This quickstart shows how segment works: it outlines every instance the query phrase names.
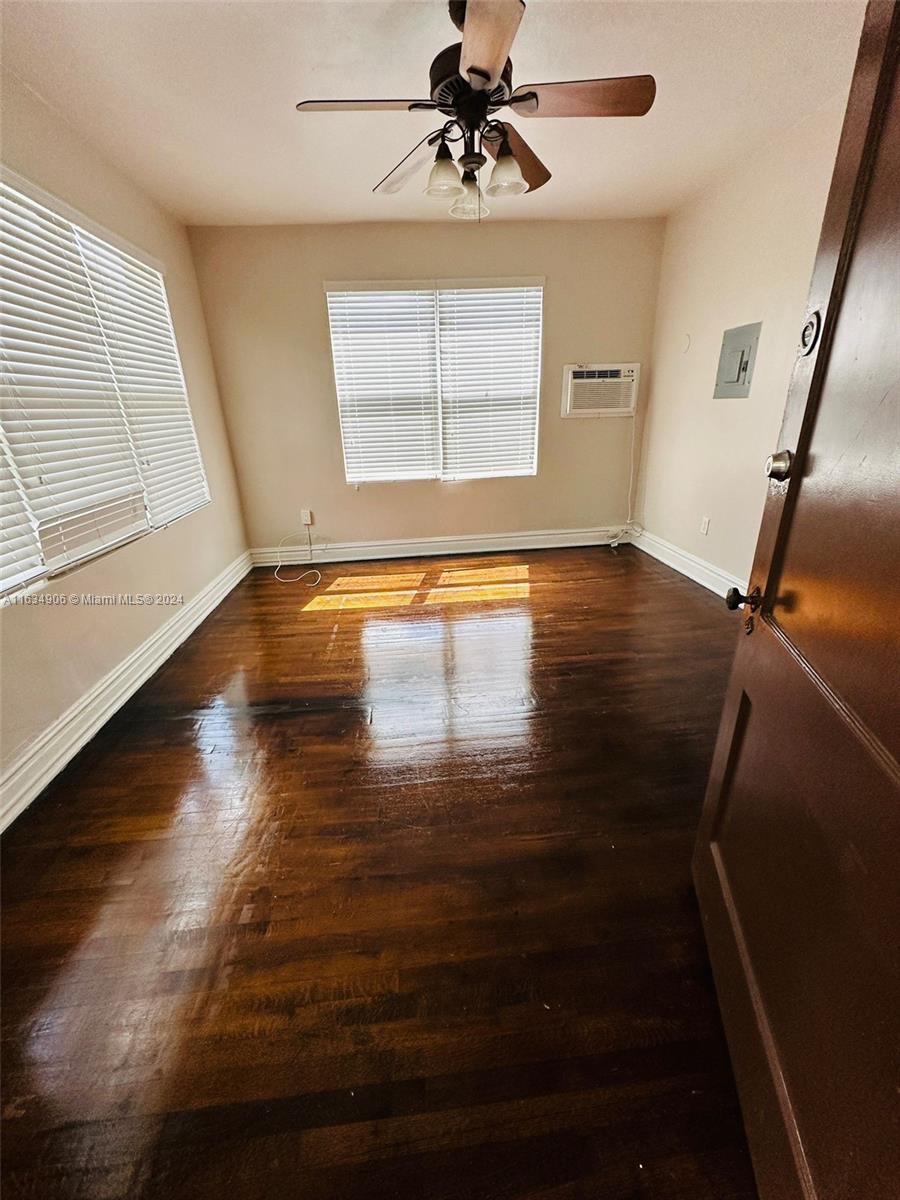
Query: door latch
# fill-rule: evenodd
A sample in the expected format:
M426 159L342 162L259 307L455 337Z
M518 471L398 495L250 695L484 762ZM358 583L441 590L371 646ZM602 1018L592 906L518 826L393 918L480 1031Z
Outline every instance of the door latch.
M788 450L782 450L774 453L767 458L765 466L765 473L768 478L780 481L787 480L790 476L793 463L793 454Z
M761 604L761 591L759 587L754 588L751 593L744 595L737 587L732 587L727 592L725 598L726 607L733 612L742 606L747 606L751 612L755 612Z

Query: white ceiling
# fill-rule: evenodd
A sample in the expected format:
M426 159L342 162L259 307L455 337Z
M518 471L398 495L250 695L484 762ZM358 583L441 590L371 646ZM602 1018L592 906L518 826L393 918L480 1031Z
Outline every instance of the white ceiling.
M370 189L424 134L439 124L433 113L297 114L293 104L303 98L427 96L429 62L441 48L459 39L442 0L116 0L17 0L3 4L4 62L158 200L189 224L218 224L448 219L445 206L422 196L423 178L395 196L373 195ZM664 214L694 192L703 180L803 116L849 84L864 8L863 0L702 0L530 0L512 53L515 84L650 72L658 79L657 102L648 117L627 119L518 119L517 125L555 176L539 193L493 202L491 219L589 218Z

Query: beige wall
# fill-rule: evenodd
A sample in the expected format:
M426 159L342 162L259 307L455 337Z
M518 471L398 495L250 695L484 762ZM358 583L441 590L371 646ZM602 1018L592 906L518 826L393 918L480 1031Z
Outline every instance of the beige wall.
M213 499L210 505L168 527L111 553L48 585L50 592L124 593L161 591L183 593L187 601L245 550L246 543L232 466L188 241L182 227L75 135L62 119L17 80L7 75L3 79L2 159L6 165L162 262L196 428ZM2 610L3 760L6 766L58 717L174 614L173 610L144 607L91 609L17 606Z
M559 413L563 364L568 361L648 361L663 224L655 220L595 222L487 223L482 227L424 224L191 229L190 236L237 465L251 546L272 546L296 529L301 506L315 510L314 539L323 543L621 526L626 517L631 423L628 419L562 420ZM425 481L347 486L344 477L323 280L533 276L546 276L539 465L537 477L446 483Z
M643 441L637 515L647 531L714 565L736 580L746 581L750 571L766 489L764 459L776 448L789 380L795 356L845 104L845 94L785 135L740 162L667 220L651 367L651 386ZM723 330L758 321L763 326L749 400L712 399ZM699 534L701 518L710 517L708 536Z

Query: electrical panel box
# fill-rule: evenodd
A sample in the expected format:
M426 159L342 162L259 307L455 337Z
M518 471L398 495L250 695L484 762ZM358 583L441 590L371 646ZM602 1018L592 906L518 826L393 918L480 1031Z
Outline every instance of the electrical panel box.
M726 330L723 337L715 383L714 398L743 398L749 396L761 328L761 323L754 323Z

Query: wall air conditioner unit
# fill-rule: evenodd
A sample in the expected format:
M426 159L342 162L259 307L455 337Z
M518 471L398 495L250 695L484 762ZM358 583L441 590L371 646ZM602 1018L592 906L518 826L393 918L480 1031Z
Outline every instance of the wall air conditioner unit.
M634 416L639 384L640 363L602 364L566 364L564 371L561 414L566 417Z

